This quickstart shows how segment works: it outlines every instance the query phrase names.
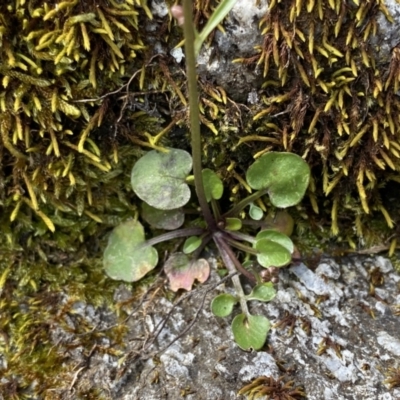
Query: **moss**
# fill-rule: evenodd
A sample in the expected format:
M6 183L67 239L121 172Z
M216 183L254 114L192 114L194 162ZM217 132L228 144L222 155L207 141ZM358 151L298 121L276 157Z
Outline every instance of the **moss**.
M263 396L269 399L270 398L281 400L285 399L292 400L300 399L307 397L302 387L296 387L293 380L285 382L287 376L282 376L276 380L275 378L262 376L254 379L253 381L241 389L238 393L245 395L247 399L251 400Z
M70 393L73 385L75 398L110 399L106 382L92 377L96 370L92 365L90 374L83 368L78 380L74 378L80 368L94 362L93 357L102 358L104 354L115 361L123 358L127 331L125 307L138 300L155 277L151 275L136 285L127 285L127 289L132 293L131 298L116 302L114 296L119 283L108 280L103 272L101 258L96 258L82 247L76 254L53 250L51 261L41 260L30 252L14 252L0 255L0 349L2 356L0 363L2 378L0 385L0 392L10 399L50 398L55 399L63 398L63 393Z
M260 124L260 135L277 140L269 142L272 149L278 147L303 155L312 166L314 177L309 193L310 204L315 212L330 207L331 230L334 235L343 235L348 218L352 219L359 237L365 236L365 221L370 221L369 214L381 214L389 228L393 228L394 223L381 199L380 190L385 183L398 179L396 171L400 168L400 159L398 134L400 126L398 115L400 103L395 94L399 87L399 51L394 47L388 68L378 59L379 51L374 39L378 30L377 15L383 13L391 20L383 2L379 0L361 4L321 1L304 3L298 1L270 2L268 12L260 23L264 39L263 44L256 49L258 54L248 59L236 60L258 66L265 76L262 95L264 105L254 117ZM323 200L323 196L328 196L328 202Z
M47 229L53 231L79 217L79 224L115 222L114 211L135 211L126 195L130 190L119 179L126 169L121 159L130 166L146 147L156 148L168 142L167 135L177 145L187 146L187 135L174 137L175 126L186 126L184 75L164 56L155 55L152 47L156 41L167 41L169 46L179 43L181 36L168 19L157 24L162 27L156 34L148 34L141 26L152 16L146 2L64 2L60 5L30 0L1 6L1 75L3 88L0 94L3 190L0 195L0 205L3 209L2 230L18 232L8 221L21 223L35 235L43 235ZM242 186L239 178L252 158L272 149L294 151L304 156L313 168L314 178L309 190L310 212L329 212L332 234L346 237L347 218L353 219L359 237L364 237L365 223L371 214L383 216L389 229L395 225L379 194L382 184L398 180L397 173L386 173L399 168L400 146L397 139L399 102L396 96L399 78L399 53L395 47L388 69L384 69L375 55L377 49L372 40L378 29L376 18L381 11L390 18L381 0L356 6L320 0L305 4L298 2L270 2L267 15L259 22L264 40L251 58L234 60L255 66L263 72L265 81L260 92L261 102L249 108L231 101L224 89L200 80L205 162L219 170L231 187L233 200ZM214 7L211 1L196 1L195 6L195 24L202 26ZM163 117L159 112L165 105L167 109ZM158 109L151 109L157 100ZM10 233L9 241L16 242ZM131 150L123 148L130 143Z
M146 135L154 135L163 130L165 119L152 111L154 98L161 98L160 105L166 103L164 96L169 96L173 105L177 97L162 80L165 73L157 64L150 65L151 50L145 40L155 40L140 27L151 15L145 1L48 2L33 0L17 0L11 4L0 4L0 134L0 271L1 343L3 358L1 392L7 394L7 398L59 398L57 393L66 392L74 376L75 359L70 352L73 346L81 347L86 354L102 338L108 338L116 349L121 348L124 331L120 326L102 333L78 316L71 319L75 305L80 302L122 313L116 309L112 296L118 284L107 280L102 269L101 254L106 230L137 212L129 183L129 169L144 150L134 142L147 141ZM109 398L102 388L78 387L76 391L77 398ZM143 80L148 70L153 77L153 94L145 92ZM97 351L112 354L111 346ZM57 332L61 335L59 341L54 338Z
M168 72L165 68L150 66L151 49L146 40L152 40L141 27L143 20L152 16L145 0L133 2L99 1L80 2L73 0L60 3L29 0L0 5L0 76L2 83L0 94L1 169L2 187L0 194L3 231L12 231L19 235L18 224L24 224L24 230L41 236L48 230L52 232L59 228L80 224L77 231L91 225L91 221L113 225L115 221L115 213L134 211L127 195L126 179L120 179L143 151L131 142L141 143L141 137L162 131L163 118L152 115L144 85L147 69L153 77L153 88L158 89L162 76ZM152 91L168 93L168 87ZM15 243L15 237L10 236L8 241Z
M51 324L63 326L66 316L75 302L84 301L99 307L113 307L112 294L117 285L105 278L101 266L101 252L108 229L136 212L137 206L129 184L129 172L133 163L147 149L172 145L188 149L186 88L184 73L171 57L154 52L154 44L169 49L181 42L181 31L167 18L153 21L156 31L146 30L152 16L145 0L119 2L114 0L47 2L39 0L16 0L0 6L0 195L0 298L3 352L9 365L2 372L6 378L2 388L13 398L29 398L28 389L42 396L50 388L62 386L71 366L64 341L55 345L49 332ZM247 192L242 178L251 160L270 150L288 150L303 155L312 167L313 177L306 202L292 211L300 243L308 236L307 247L331 247L333 235L337 244L370 246L392 238L387 245L393 250L394 223L398 221L395 204L385 199L385 185L397 184L400 154L398 89L400 61L398 48L393 49L391 61L383 63L376 56L378 50L372 40L377 30L377 14L386 11L381 0L360 3L320 0L315 2L271 1L269 11L260 23L263 41L250 58L235 60L262 71L265 81L259 92L262 101L253 105L236 104L224 89L205 79L200 80L200 107L202 111L204 164L218 170L230 190L225 199L236 202ZM207 0L194 2L196 25L203 26L215 4ZM89 351L96 339L95 335L78 336L94 327L82 325L72 329L80 344ZM107 395L82 387L80 395L98 399ZM122 344L123 331L103 333L116 342Z

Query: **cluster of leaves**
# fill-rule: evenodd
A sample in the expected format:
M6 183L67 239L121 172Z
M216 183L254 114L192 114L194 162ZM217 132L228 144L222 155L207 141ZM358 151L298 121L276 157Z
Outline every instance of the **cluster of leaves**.
M256 258L258 265L264 268L282 267L290 263L294 247L289 237L273 230L262 230L252 237L244 226L249 222L238 217L245 207L250 206L249 215L256 221L263 218L263 210L255 205L255 201L268 194L272 206L284 208L295 205L302 199L309 184L310 169L302 158L292 153L269 152L256 160L246 171L246 185L254 192L227 210L218 201L223 197L224 185L219 176L212 169L201 169L200 111L197 101L197 84L195 60L201 45L212 28L216 26L233 6L234 1L225 0L220 3L201 33L197 33L192 27L191 0L185 0L183 9L175 8L174 15L184 23L192 144L192 155L182 149L168 148L166 152L150 151L136 162L131 173L131 188L144 203L141 216L153 227L167 229L172 231L146 241L143 226L137 219L126 221L113 230L104 253L105 272L112 278L130 282L139 280L158 264L158 255L155 244L178 238L186 237L182 247L182 252L172 253L165 263L164 268L173 290L183 289L190 290L196 278L201 284L209 277L210 267L205 259L199 259L201 252L210 241L214 242L230 275L237 295L223 294L215 297L211 307L214 314L221 317L229 316L235 304L239 303L243 311L232 320L232 330L236 342L242 349L260 349L264 345L270 326L269 320L262 315L251 315L246 302L253 300L268 302L276 296L272 282L263 282L251 258ZM185 209L192 197L190 182L194 182L194 187L201 213L195 223L180 229L185 222ZM237 272L246 276L255 286L249 295L245 294ZM232 248L240 249L246 256L246 264L242 265ZM194 175L189 177L192 167Z
M143 226L137 219L126 221L113 230L104 253L104 264L106 272L111 278L130 282L139 280L158 264L158 254L154 244L186 236L181 252L171 254L165 264L164 269L169 279L172 290L184 289L190 290L195 280L203 283L209 276L210 268L206 260L199 258L199 254L210 241L214 241L229 272L233 274L239 271L256 284L250 294L244 295L238 276L232 276L237 295L221 294L215 298L211 307L215 316L226 317L231 313L235 304L240 303L242 310L233 320L232 328L236 343L243 349L259 349L264 345L270 324L266 317L249 313L245 302L255 300L269 302L276 295L272 282L263 282L255 265L265 268L286 266L291 262L294 246L289 237L278 231L270 229L262 229L254 236L246 233L251 230L245 227L250 221L239 219L238 215L246 207L250 207L254 222L263 218L263 211L253 203L267 193L273 206L284 208L297 204L303 196L309 184L309 166L296 154L271 152L261 157L250 166L246 174L247 183L255 192L241 202L225 212L217 201L223 197L223 183L217 174L208 168L202 171L206 199L213 211L213 221L206 224L201 217L179 230L185 222L185 209L192 197L190 188L192 161L190 154L180 149L168 149L167 154L152 150L138 160L132 169L131 178L132 189L143 202L142 218L154 228L171 230L166 233L146 241ZM231 248L239 249L246 254L246 262L243 266ZM262 222L255 226L262 227Z

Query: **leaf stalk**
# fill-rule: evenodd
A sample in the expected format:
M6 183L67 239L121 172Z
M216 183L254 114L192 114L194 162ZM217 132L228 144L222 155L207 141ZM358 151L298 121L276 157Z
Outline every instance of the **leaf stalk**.
M229 253L232 250L226 244L223 239L220 233L216 233L213 237L215 243L226 266L230 274L237 272L236 266L235 266L234 262ZM240 305L243 313L248 317L250 314L248 309L246 300L246 296L244 292L238 275L233 275L232 280L236 293L239 299Z
M263 189L259 190L245 198L238 203L222 216L224 218L231 217L237 215L248 205L264 195L268 192L268 188Z
M197 228L193 227L195 228L185 228L176 230L162 234L158 236L152 238L144 242L141 246L145 247L146 246L152 246L156 244L171 240L178 238L185 237L201 235L205 233L205 230L201 228Z

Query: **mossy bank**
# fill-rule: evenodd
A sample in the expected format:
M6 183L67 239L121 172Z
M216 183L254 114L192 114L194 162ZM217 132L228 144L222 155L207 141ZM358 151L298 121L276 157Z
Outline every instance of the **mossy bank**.
M116 285L104 277L100 259L107 232L121 221L137 213L137 203L129 185L129 174L133 164L147 149L168 146L188 148L186 85L183 63L172 49L183 44L180 30L171 19L164 3L142 0L72 1L10 0L0 5L0 230L0 287L2 366L4 379L0 384L10 398L30 398L34 395L58 399L59 392L48 390L66 386L62 377L73 377L75 373L65 346L82 346L89 351L97 339L120 343L123 328L96 334L95 326L79 325L66 319L80 301L109 308ZM350 246L392 243L392 250L396 245L396 223L399 217L395 202L385 199L384 185L400 182L399 104L400 52L396 46L385 59L379 56L379 15L391 19L383 1L291 1L271 2L259 22L259 44L232 58L233 65L258 77L247 100L235 95L234 86L219 84L209 72L200 73L199 81L204 141L204 164L214 167L230 187L230 197L237 202L247 191L242 174L255 158L270 150L290 150L305 157L312 169L313 178L304 203L292 212L299 233L312 233L319 243L332 236ZM213 2L196 0L195 23L203 25L213 6ZM71 337L52 336L51 330L61 324L69 325ZM218 47L212 36L210 61L218 61ZM80 394L100 398L96 388L81 388ZM225 27L228 36L235 21L229 20ZM107 344L101 351L111 351Z

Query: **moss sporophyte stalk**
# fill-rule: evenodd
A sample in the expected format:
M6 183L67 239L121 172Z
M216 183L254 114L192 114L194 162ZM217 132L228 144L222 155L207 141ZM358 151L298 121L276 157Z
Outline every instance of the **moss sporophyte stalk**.
M146 240L143 227L137 218L126 221L113 230L104 253L104 264L106 272L111 278L130 282L137 281L158 265L158 253L153 245L169 240L186 237L180 253L172 253L165 263L164 269L169 279L171 289L175 291L182 289L190 290L194 281L204 282L211 272L207 260L199 258L202 251L210 242L214 242L234 285L236 295L226 294L217 296L210 307L215 315L223 317L231 313L235 304L240 304L242 312L233 319L232 328L236 343L243 349L262 349L271 325L265 316L251 314L246 303L253 300L270 301L276 295L272 282L263 282L258 267L268 268L285 266L291 262L294 246L290 238L275 229L252 229L246 225L247 220L238 217L247 206L257 211L255 220L261 220L263 210L253 204L267 194L273 206L283 208L295 205L302 199L309 184L310 169L305 161L297 155L287 152L268 152L257 159L246 171L246 185L254 192L229 208L219 201L223 197L224 185L219 175L210 169L202 169L202 154L196 71L196 55L205 36L194 32L192 18L193 12L190 0L185 0L183 8L183 20L188 88L192 155L181 149L168 147L167 152L149 151L134 164L131 174L131 185L136 195L145 202L144 219L151 225L163 226L172 231ZM200 212L196 219L186 221L184 208L193 198L187 177L193 169L195 196L193 200L199 204ZM209 20L209 24L217 25L233 6L235 1L222 1ZM245 294L238 274L242 274L253 283L254 287L250 294ZM240 260L233 249L241 250L246 256ZM257 261L247 270L243 263L244 259L248 264L253 259Z

